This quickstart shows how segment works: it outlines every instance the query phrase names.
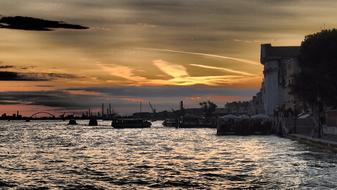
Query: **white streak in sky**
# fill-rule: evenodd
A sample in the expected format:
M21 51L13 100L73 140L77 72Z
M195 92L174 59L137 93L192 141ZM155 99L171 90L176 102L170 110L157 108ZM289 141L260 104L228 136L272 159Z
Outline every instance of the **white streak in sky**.
M209 69L222 70L224 71L233 73L246 76L256 76L256 75L246 72L235 70L221 67L217 67L204 65L198 64L190 64L191 66L203 68Z
M148 48L140 48L138 49L146 50L162 52L180 53L181 54L197 55L200 56L211 57L215 58L231 60L236 61L243 63L254 65L260 65L260 63L253 61L245 59L233 57L225 56L220 55L212 54L197 52L182 51L167 49Z

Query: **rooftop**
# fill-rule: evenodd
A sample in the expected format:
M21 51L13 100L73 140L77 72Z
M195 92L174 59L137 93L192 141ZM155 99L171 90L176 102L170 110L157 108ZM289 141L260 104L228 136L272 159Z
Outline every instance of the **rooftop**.
M273 46L270 44L262 44L261 47L261 63L263 64L264 61L272 59L294 58L295 58L299 55L300 49L300 47L298 46Z

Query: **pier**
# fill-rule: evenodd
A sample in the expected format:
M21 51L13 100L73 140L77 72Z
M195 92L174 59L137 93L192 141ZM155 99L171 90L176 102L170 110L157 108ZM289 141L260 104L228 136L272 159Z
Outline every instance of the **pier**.
M265 117L255 117L243 116L227 115L223 117L218 119L217 126L217 135L267 135L271 134L272 124L271 120L269 118Z

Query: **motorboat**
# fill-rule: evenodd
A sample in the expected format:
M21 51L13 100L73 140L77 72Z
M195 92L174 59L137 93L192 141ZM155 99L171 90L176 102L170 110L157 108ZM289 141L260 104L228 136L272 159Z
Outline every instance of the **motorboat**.
M151 126L151 122L148 121L143 119L125 118L120 118L116 119L113 119L111 125L113 127L117 129L128 128L150 128Z

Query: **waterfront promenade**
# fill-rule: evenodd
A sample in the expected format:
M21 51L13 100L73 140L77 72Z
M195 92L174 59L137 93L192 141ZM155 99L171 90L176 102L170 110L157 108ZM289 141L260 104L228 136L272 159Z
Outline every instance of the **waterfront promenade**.
M325 149L329 149L337 152L337 142L336 137L326 136L324 136L320 138L315 137L311 137L307 135L299 134L291 134L287 136L289 137L289 138L294 140L298 140L298 141L306 143L314 146L318 146Z
M322 125L322 130L321 135L319 135L318 128L315 124L311 116L307 116L309 117L302 118L295 121L294 118L282 118L278 119L278 120L274 118L273 125L273 130L274 134L280 135L286 137L303 142L320 147L320 148L329 149L337 151L337 133L336 135L337 127L333 126Z

